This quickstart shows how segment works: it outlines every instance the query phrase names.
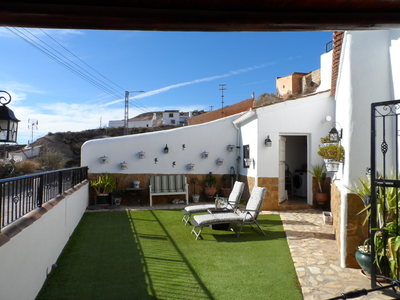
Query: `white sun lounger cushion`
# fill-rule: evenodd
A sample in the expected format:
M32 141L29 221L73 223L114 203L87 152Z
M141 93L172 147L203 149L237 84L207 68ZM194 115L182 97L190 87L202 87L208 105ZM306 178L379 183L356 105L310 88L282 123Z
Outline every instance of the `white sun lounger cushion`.
M229 206L227 207L230 211L231 210L237 207L240 201L241 196L243 192L244 187L244 183L242 182L236 181L228 199ZM212 204L207 204L193 205L185 207L183 211L184 214L192 214L198 212L204 212L210 209L215 209L215 204L211 203Z

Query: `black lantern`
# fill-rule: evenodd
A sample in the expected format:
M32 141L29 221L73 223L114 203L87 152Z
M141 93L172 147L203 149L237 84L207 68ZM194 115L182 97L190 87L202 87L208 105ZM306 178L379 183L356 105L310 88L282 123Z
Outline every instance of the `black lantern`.
M163 151L166 155L169 151L169 147L168 149L167 143L163 150Z
M272 146L272 142L269 136L270 135L268 135L264 142L266 147L271 147Z
M335 143L339 142L342 137L342 129L341 129L339 134L338 130L334 127L330 130L329 134L329 138L330 142Z
M12 110L5 106L11 102L11 96L8 92L0 90L0 102L3 106L0 106L0 142L10 142L15 143L17 140L17 136L18 124L19 120L15 116Z

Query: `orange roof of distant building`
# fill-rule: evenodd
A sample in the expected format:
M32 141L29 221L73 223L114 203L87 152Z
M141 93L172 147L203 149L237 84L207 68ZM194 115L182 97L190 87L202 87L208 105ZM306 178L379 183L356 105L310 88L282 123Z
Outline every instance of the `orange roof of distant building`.
M254 99L250 98L250 99L245 100L225 107L220 109L204 113L193 117L188 119L188 125L191 125L200 124L212 121L232 115L242 112L248 111L253 105Z

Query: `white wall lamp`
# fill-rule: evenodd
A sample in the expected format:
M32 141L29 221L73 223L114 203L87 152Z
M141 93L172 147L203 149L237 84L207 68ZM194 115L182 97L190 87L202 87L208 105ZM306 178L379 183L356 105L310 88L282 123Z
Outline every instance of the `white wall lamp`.
M228 147L226 148L228 152L232 152L235 147L235 145L230 144L226 146Z
M204 150L201 154L201 158L205 159L208 158L209 154L209 152L205 151Z
M195 165L192 163L190 163L186 165L186 169L189 171L192 171L193 170Z
M267 135L267 137L264 142L265 146L268 147L272 147L272 142L269 135Z
M120 168L123 169L127 169L128 168L128 164L124 161L120 163Z
M220 166L223 165L223 161L225 161L221 158L217 158L216 161L216 165Z
M99 157L100 163L104 164L108 162L108 157L104 155L105 156L101 156L100 159Z
M140 151L139 153L138 151L138 158L140 159L144 159L145 157L145 152L144 151Z

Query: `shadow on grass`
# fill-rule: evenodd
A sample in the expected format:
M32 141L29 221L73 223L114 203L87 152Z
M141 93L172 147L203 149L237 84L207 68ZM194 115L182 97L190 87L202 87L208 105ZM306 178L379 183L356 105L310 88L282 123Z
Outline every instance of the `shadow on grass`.
M133 231L136 243L143 259L144 270L147 277L147 282L152 294L157 298L188 299L213 299L212 295L195 271L161 221L153 211L140 212L128 214ZM146 225L148 219L136 218L137 214L145 215L158 223L150 229Z
M73 235L63 251L57 263L58 267L49 275L37 299L214 299L211 294L156 215L153 211L144 211L140 212L111 212L89 213L85 214Z
M97 213L86 213L67 244L57 262L58 266L48 277L37 299L157 299L149 292L146 280L146 275L143 269L143 258L138 250L139 246L133 236L130 223L125 212L101 212Z

